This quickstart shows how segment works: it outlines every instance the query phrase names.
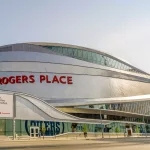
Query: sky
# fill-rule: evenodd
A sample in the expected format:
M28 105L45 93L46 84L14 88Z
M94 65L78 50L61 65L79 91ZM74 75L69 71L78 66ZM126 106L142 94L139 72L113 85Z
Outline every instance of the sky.
M114 56L125 60L135 66L149 73L150 73L150 58L149 60L150 52L150 0L0 0L0 46L10 44L26 42L47 42L62 43L82 46L99 50L110 54Z

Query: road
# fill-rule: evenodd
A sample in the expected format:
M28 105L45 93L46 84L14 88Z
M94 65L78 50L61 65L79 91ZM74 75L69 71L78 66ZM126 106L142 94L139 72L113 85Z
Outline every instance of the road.
M40 141L25 141L7 142L0 143L0 149L7 150L11 149L12 150L53 150L94 150L142 150L142 149L146 150L150 150L150 138L131 138L127 139L102 139L84 140L62 140Z

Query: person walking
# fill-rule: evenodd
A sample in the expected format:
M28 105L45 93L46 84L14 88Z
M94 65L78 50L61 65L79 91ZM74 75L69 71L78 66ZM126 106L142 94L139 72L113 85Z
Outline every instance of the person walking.
M41 138L41 128L39 131L39 138Z
M84 138L86 139L87 137L87 127L85 123L83 127Z

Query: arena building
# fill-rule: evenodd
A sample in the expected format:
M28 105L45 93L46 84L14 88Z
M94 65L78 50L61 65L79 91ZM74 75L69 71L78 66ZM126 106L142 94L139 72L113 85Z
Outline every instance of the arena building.
M0 135L13 135L13 124L15 119L15 132L19 135L31 135L36 136L34 133L36 128L38 133L40 129L45 133L46 136L52 136L58 134L70 132L119 132L123 133L126 132L130 134L137 132L140 133L149 133L150 129L149 125L150 121L150 94L150 75L138 68L133 66L125 61L103 52L83 47L65 44L47 43L22 43L3 46L0 47L0 105L1 110L0 115ZM5 107L10 101L13 109L5 109Z

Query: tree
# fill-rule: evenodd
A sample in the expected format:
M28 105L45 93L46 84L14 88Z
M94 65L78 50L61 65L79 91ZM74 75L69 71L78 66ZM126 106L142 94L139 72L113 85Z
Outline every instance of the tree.
M87 125L85 123L83 126L83 131L85 139L87 136Z
M119 132L119 128L117 127L116 126L115 131L117 135L117 139L118 138L118 134L117 133Z
M136 126L136 133L139 133L139 128L140 127Z
M44 127L42 127L42 132L43 138L44 140L45 131L46 133L46 128Z

